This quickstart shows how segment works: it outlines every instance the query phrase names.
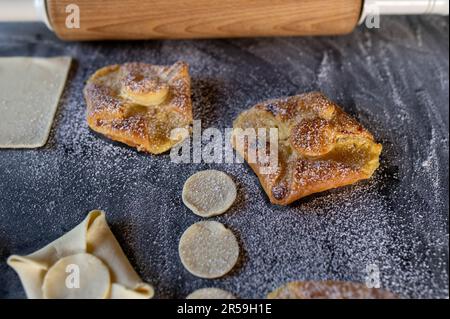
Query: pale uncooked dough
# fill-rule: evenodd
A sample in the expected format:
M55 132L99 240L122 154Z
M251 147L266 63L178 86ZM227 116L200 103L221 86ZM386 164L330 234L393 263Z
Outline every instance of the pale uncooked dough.
M44 298L51 299L102 299L107 298L111 287L109 271L106 265L98 258L93 255L85 253L81 253L62 258L55 263L47 272L44 278L43 285L43 292Z
M197 173L188 178L184 185L182 195L182 199L185 205L193 211L197 215L204 217L209 217L221 214L228 210L235 200L237 192L235 184L231 178L225 173L215 170L205 170Z
M65 257L80 254L90 254L102 261L109 271L110 277L110 292L107 297L113 299L118 298L122 299L129 298L151 298L154 293L153 286L143 282L132 267L110 229L106 221L104 212L96 210L89 213L84 221L66 234L39 250L27 256L12 255L8 258L7 263L18 273L28 298L33 299L40 299L46 297L44 290L50 291L48 287L55 287L55 276L50 274L46 280L46 276L60 260L63 265ZM85 292L81 286L78 298L91 298L91 292L88 288ZM104 285L104 278L95 278L93 284Z
M26 57L6 57L0 59L0 148L34 148L44 146L48 137L61 94L63 90L71 62L71 57L42 58Z
M239 254L239 246L235 236L230 230L224 227L221 223L214 221L201 221L189 227L183 234L179 243L179 253L182 263L186 269L194 275L203 278L217 278L222 276L229 272L237 262Z
M204 288L196 290L187 296L186 299L236 299L236 297L232 294L224 290L217 288Z

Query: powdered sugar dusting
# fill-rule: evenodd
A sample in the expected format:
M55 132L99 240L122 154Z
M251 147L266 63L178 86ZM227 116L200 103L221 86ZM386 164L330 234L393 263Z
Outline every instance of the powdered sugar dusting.
M83 220L89 210L102 209L107 212L107 220L132 264L144 280L153 284L158 298L184 297L200 287L220 287L240 298L259 298L289 281L330 279L365 282L367 264L378 265L382 287L405 297L448 297L448 19L435 17L402 19L385 17L382 21L382 30L359 30L350 36L340 37L185 41L114 42L96 43L63 43L47 32L33 25L21 27L20 32L5 26L0 35L0 55L72 55L76 61L63 96L49 143L45 148L37 150L1 150L0 155L0 297L25 297L16 274L4 262L11 253L26 254L59 237ZM103 138L88 129L85 118L86 108L82 94L84 82L95 70L106 65L137 61L167 66L178 60L189 62L192 79L194 118L202 120L203 126L230 127L233 119L242 111L263 100L321 89L366 127L383 146L380 168L372 179L347 187L308 197L288 207L271 206L250 168L244 164L172 164L168 154L151 156ZM213 280L199 279L185 270L178 256L178 242L183 232L192 224L203 219L193 214L182 204L181 191L185 180L195 172L210 168L222 170L231 176L238 186L237 200L226 214L210 219L220 221L237 236L240 247L239 264L225 277ZM416 38L419 23L421 44ZM28 31L35 36L24 36Z

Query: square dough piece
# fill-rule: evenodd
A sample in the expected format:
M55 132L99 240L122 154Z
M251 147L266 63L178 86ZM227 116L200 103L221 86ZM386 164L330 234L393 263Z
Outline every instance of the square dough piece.
M0 60L0 148L35 148L44 146L47 141L62 91L64 87L71 62L71 57L40 58L28 57L7 57Z
M246 147L236 147L236 138L232 142L236 150L248 163L258 177L272 204L286 205L311 194L355 183L360 180L370 178L379 165L379 157L383 146L376 143L371 133L365 129L355 120L345 113L342 109L318 91L294 96L262 102L241 113L233 123L235 137L238 130L266 128L278 128L278 142L277 149L278 166L266 175L263 171L267 164L248 160L249 149L258 151L258 143L250 144ZM265 152L270 149L270 142Z

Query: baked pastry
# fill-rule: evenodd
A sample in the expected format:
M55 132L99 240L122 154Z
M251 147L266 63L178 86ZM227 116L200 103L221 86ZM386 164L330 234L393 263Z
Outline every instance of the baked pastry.
M359 283L334 281L305 281L303 282L300 281L296 282L291 282L266 295L268 299L397 299L397 296L385 290L377 288L369 288L363 284Z
M159 66L142 63L126 63L122 65L112 65L100 69L91 76L84 89L84 95L87 105L87 122L91 129L112 139L137 148L140 151L144 151L155 154L163 153L186 138L187 134L172 134L174 129L189 129L192 122L192 110L190 80L187 63L178 62L171 66Z
M19 276L28 298L33 299L140 299L153 298L154 290L152 286L143 282L132 267L106 222L105 213L101 211L96 210L90 212L83 222L61 237L35 252L25 256L11 255L6 262L16 271Z
M360 180L370 178L379 165L379 158L382 148L381 144L376 143L372 135L334 103L318 92L314 92L305 94L263 102L240 114L234 122L232 143L237 152L245 159L258 176L261 183L271 202L275 204L286 205L311 194L354 183ZM264 143L256 142L250 142L246 139L238 144L239 135L246 134L245 130L250 129L256 130L261 128L277 128L278 135L276 148L267 138ZM259 156L254 160L249 160L249 154L256 152L265 145L264 151L268 157L275 155L277 162L276 167L266 170L271 163L262 161Z

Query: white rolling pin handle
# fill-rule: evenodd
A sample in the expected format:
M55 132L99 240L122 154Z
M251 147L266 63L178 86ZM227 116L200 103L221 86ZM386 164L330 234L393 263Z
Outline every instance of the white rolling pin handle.
M365 0L362 14L359 23L363 23L368 16L372 14L387 15L423 15L428 14L445 15L449 15L449 0Z
M0 22L15 22L13 21L30 22L35 21L44 22L51 29L46 8L46 0L0 0Z

